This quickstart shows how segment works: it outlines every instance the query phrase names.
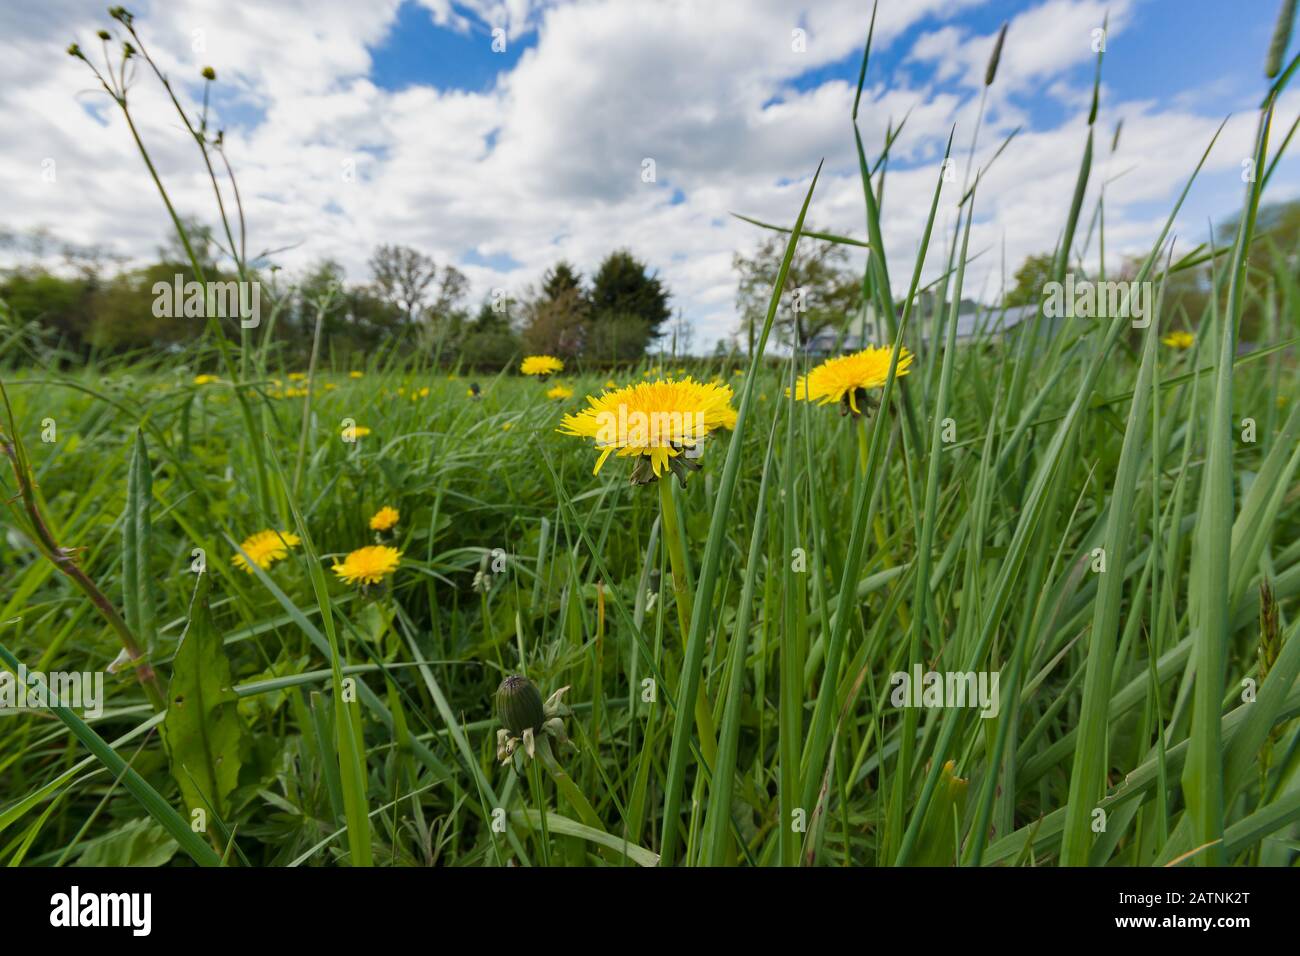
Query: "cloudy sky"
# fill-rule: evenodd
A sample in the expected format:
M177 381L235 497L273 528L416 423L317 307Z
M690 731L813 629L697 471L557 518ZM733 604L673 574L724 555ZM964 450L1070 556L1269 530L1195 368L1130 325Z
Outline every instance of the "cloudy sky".
M405 0L170 0L130 5L144 40L191 109L202 101L201 67L215 68L210 123L223 130L248 217L249 251L286 248L274 260L292 272L324 257L336 260L359 282L372 247L382 242L410 244L467 273L477 298L495 288L520 289L562 256L589 274L609 249L626 246L660 272L704 348L735 330L733 252L752 250L762 235L730 212L788 224L820 159L826 164L809 217L811 227L863 237L864 217L850 115L871 6L863 0L592 0L588 2ZM964 166L988 55L1001 22L1010 22L1002 64L990 94L976 162L985 161L1012 129L1022 129L981 186L971 250L986 251L968 273L968 293L989 300L1025 255L1050 250L1064 221L1085 137L1096 30L1110 11L1091 203L1106 180L1107 256L1146 251L1194 163L1226 116L1229 121L1176 227L1186 250L1239 205L1277 1L1253 0L881 0L859 123L870 156L877 155L889 124L908 119L892 153L884 210L886 242L898 283L909 273L945 141L955 123ZM73 39L98 60L97 29L111 26L103 0L45 0L0 5L0 230L44 230L61 242L100 245L134 262L153 255L167 233L167 219L121 114L65 49ZM152 77L140 73L129 91L132 110L160 174L182 213L213 219L214 204L198 155ZM1269 187L1273 200L1300 194L1300 161L1287 160ZM1282 100L1275 142L1300 110L1300 94ZM1123 119L1119 149L1110 153L1111 131Z

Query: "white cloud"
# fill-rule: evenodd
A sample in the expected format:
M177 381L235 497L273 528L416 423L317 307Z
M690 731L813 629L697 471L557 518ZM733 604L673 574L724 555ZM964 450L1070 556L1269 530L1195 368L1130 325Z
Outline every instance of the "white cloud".
M705 345L734 328L732 252L754 247L761 234L728 214L734 210L784 224L793 218L819 159L827 162L809 220L814 227L864 235L862 197L849 118L855 88L842 79L805 89L793 82L806 71L858 55L871 11L855 0L831 0L794 7L776 0L700 3L599 0L543 8L526 0L475 5L422 0L434 21L490 44L490 23L536 41L491 90L381 89L369 80L373 53L394 26L398 0L229 4L180 0L137 12L143 36L192 109L200 66L212 64L219 74L219 113L249 219L250 251L294 245L279 260L291 270L323 257L337 258L358 281L375 243L404 242L461 265L479 295L498 285L518 289L563 255L589 274L608 250L626 245L662 274ZM9 54L0 59L0 173L7 197L6 228L46 227L67 240L104 243L125 256L149 256L167 233L167 218L116 107L90 91L88 71L61 51L73 37L91 54L94 30L105 23L98 0L56 0L29 12L0 11ZM981 183L972 247L992 250L980 262L995 267L1005 240L1009 271L1027 254L1051 248L1066 212L1085 132L1086 97L1066 73L1092 57L1088 32L1104 11L1100 0L1049 0L1013 18L977 158L982 165L1014 125L1028 122L1022 98L1048 87L1070 115L1058 127L1024 130ZM874 66L858 122L873 159L889 125L910 116L894 150L885 197L885 229L897 293L906 282L949 129L959 124L953 153L963 165L978 96L941 87L950 79L978 88L992 41L947 20L957 8L940 0L882 5L876 27L877 48L884 50L918 22L928 31L910 43L910 62L936 65L919 87L894 77L886 88ZM1149 204L1171 200L1219 121L1188 108L1121 102L1106 90L1106 130L1122 115L1126 131L1112 171L1137 165L1107 190L1108 251L1140 246L1155 236ZM142 75L130 93L133 111L176 206L185 212L211 214L212 198L198 155L155 82ZM1208 170L1218 214L1237 200L1231 182L1253 130L1251 117L1230 124ZM519 262L511 272L463 263L469 253ZM1112 39L1125 27L1128 3L1111 3ZM654 158L657 183L641 181L645 158ZM795 28L807 31L806 52L790 48ZM45 159L56 162L55 183L40 178ZM1098 168L1104 167L1109 133L1098 138ZM346 163L355 163L357 181L345 182Z

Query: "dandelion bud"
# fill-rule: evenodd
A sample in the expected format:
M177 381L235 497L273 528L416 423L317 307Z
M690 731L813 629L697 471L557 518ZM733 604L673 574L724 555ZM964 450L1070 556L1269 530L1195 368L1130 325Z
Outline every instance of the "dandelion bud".
M71 43L67 49L67 53L71 56L81 59L85 58L77 43Z
M108 31L100 29L97 33L98 38L104 41L110 40L111 36Z
M528 678L518 675L513 675L506 678L501 684L496 693L496 702L499 719L507 731L512 735L518 736L529 730L539 731L545 721L543 701L537 688Z
M128 59L134 55L135 55L136 51L132 44L126 41L123 45L123 53L124 59Z
M205 66L200 73L205 80L212 81L216 80L216 74L214 69L210 66Z
M994 80L999 63L1004 41L1008 27L1008 23L1004 22L996 40L986 69L985 82L986 87L991 85Z

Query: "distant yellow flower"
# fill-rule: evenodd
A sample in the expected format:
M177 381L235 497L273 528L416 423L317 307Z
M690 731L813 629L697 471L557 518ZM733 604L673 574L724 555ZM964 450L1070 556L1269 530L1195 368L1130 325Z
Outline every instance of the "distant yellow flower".
M544 377L561 372L563 368L563 363L560 359L547 355L525 356L520 367L520 372L525 375L532 375Z
M502 423L501 428L504 432L510 430L513 426L512 422L507 421Z
M290 548L297 546L300 542L299 536L285 531L264 530L249 537L242 542L240 547L244 554L237 554L232 557L232 564L250 574L254 573L244 555L260 568L266 570L276 561L287 557Z
M618 387L616 382L612 379L608 379L604 384L604 388L609 389L615 389Z
M337 386L335 383L329 382L324 385L324 389L328 391L331 390L335 390Z
M428 397L430 393L430 388L428 386L420 388L419 393L420 397Z
M806 401L816 401L820 406L838 401L842 404L842 414L852 413L856 416L863 413L858 403L869 404L867 390L883 387L887 379L892 351L891 347L869 347L862 351L848 355L829 359L796 380L795 396ZM901 377L907 373L914 356L904 347L900 352L896 375Z
M332 571L345 583L368 585L377 584L396 570L400 562L401 552L392 547L380 545L363 547L348 554L343 562L332 564Z
M1165 345L1178 350L1184 350L1192 347L1195 343L1195 336L1188 332L1181 330L1176 330L1163 337L1161 340Z
M592 438L601 453L592 473L597 473L611 454L617 452L620 457L638 457L631 479L639 483L649 482L670 468L684 483L687 468L698 469L697 453L683 453L698 448L709 434L719 428L733 426L737 414L731 406L732 391L730 387L695 382L689 377L683 380L659 380L634 384L597 397L587 396L588 407L564 418L557 430L564 434Z
M217 376L209 374L202 374L195 377L193 381L194 385L200 386L218 383L220 380Z
M357 425L351 427L351 433L354 438L360 438L370 435L372 430L367 426ZM348 437L349 429L345 428L341 434L345 439Z
M349 373L349 377L352 379L359 379L363 378L364 372L354 370Z
M298 372L288 373L288 379L291 381L302 381L306 379L306 374Z
M573 389L561 384L557 384L546 392L547 397L554 400L565 400L571 398L574 394Z
M389 506L384 506L375 513L370 520L369 525L370 529L378 531L388 531L398 523L400 515L398 510Z

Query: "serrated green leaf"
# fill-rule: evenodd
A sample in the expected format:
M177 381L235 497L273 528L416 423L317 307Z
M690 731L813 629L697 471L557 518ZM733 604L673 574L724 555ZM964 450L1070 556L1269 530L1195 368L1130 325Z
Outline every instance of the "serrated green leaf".
M201 574L191 602L189 621L173 661L173 675L168 689L167 715L160 729L169 757L172 774L190 811L200 809L224 819L228 795L235 789L242 761L241 746L244 730L238 711L238 698L233 689L230 666L221 639L212 625L209 603L209 578Z

